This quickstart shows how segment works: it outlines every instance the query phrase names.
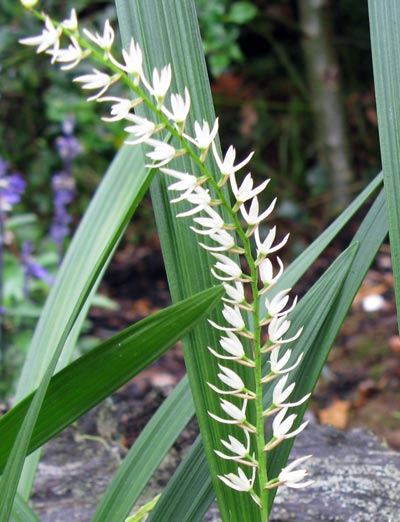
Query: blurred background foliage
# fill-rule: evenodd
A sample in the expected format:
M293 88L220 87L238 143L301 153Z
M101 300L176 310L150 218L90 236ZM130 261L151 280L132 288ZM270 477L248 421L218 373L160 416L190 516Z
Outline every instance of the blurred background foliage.
M273 179L271 189L280 192L281 212L289 218L308 218L330 199L328 177L317 161L309 94L303 56L298 2L294 0L278 0L274 1L196 0L206 55L213 86L217 111L221 116L223 143L233 143L240 151L256 150L253 172L263 178L267 176ZM71 75L60 72L50 65L47 56L32 60L32 49L18 45L18 38L40 32L40 25L23 11L15 0L3 0L0 15L0 114L0 155L29 179L25 200L44 218L50 214L49 179L59 164L54 142L64 120L72 113L76 119L76 134L84 149L75 172L79 196L76 202L76 214L81 213L97 183L124 137L122 125L104 124L100 119L100 112L95 103L87 103L78 86L71 83ZM354 172L354 184L347 189L353 193L377 171L379 161L370 51L367 6L365 2L350 3L345 0L337 0L331 7L333 30L332 41L340 63L344 103L349 129ZM115 10L110 0L76 0L74 4L84 24L100 27L106 17L115 22ZM65 16L73 4L54 0L42 1L43 10Z
M315 237L333 215L329 205L332 198L332 180L319 159L315 135L315 120L304 58L300 11L301 0L213 0L196 0L199 18L217 113L220 117L221 139L224 147L234 143L240 157L255 149L252 165L253 175L259 179L271 178L270 191L279 196L278 214L291 230L300 226L306 239ZM110 124L102 122L100 106L87 102L80 87L72 82L71 74L61 72L50 64L47 55L33 59L32 49L19 45L18 38L41 33L41 25L14 0L2 0L0 15L0 156L28 182L24 195L14 212L20 216L22 226L13 227L14 244L8 247L12 254L6 261L9 283L3 298L9 308L22 299L18 286L21 276L15 264L22 250L16 246L27 240L32 241L39 260L55 270L54 250L46 240L54 211L51 178L63 166L55 144L67 119L75 117L75 135L83 149L72 165L77 191L71 210L74 228L113 156L126 137L121 122ZM331 26L330 42L336 54L340 70L342 100L346 118L352 165L352 180L345 189L352 198L379 169L379 149L370 50L367 3L338 0L328 4ZM114 4L108 0L76 0L72 3L59 0L44 0L39 5L47 12L59 18L67 16L72 7L76 8L82 24L99 29L107 18L117 26ZM128 236L130 241L137 242L155 233L149 200L145 199ZM38 310L30 310L29 329L21 329L20 317L5 329L11 333L20 332L20 345L25 347L29 339L29 333ZM40 307L46 293L43 282L36 282L34 305ZM87 64L78 68L86 71Z

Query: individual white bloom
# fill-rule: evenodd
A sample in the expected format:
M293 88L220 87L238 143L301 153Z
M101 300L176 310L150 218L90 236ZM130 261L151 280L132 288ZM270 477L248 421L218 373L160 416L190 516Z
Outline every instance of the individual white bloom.
M303 328L299 328L299 329L295 335L288 339L282 339L283 335L290 329L291 321L287 320L286 316L278 317L273 317L268 326L268 333L270 341L275 344L284 344L289 343L297 339L301 335Z
M114 102L111 107L110 111L111 117L102 117L102 121L112 122L127 119L129 120L131 115L130 111L133 107L133 106L137 105L140 100L134 100L134 101L127 99L111 96L107 97L96 98L98 102Z
M242 344L238 337L233 333L228 331L227 334L228 337L222 337L219 342L221 346L224 351L230 354L229 356L225 356L221 355L210 347L207 347L211 353L218 358L228 360L238 360L242 359L245 355L244 349Z
M177 217L184 217L191 216L202 211L207 211L211 202L211 197L208 189L204 189L200 186L197 186L193 192L189 194L185 197L186 201L196 206L191 209L187 211L177 214Z
M285 367L289 361L291 356L292 350L286 350L282 357L279 360L279 353L282 346L276 346L272 351L270 355L269 364L270 362L271 371L275 374L283 374L287 373L291 371L297 367L301 361L304 353L301 353L294 364L289 367Z
M191 104L190 95L188 90L185 86L185 95L184 99L180 94L171 94L170 98L171 106L171 111L164 106L163 105L162 110L167 117L171 120L178 124L182 124L186 121L190 108L190 102Z
M163 100L170 86L172 78L172 74L171 65L169 64L162 68L159 72L157 68L154 68L152 76L152 86L147 82L144 77L142 78L143 82L148 90L159 102Z
M222 390L210 383L207 383L210 387L212 389L216 392L222 394L231 394L238 393L244 390L245 386L240 376L230 369L219 364L218 365L222 373L218 373L218 378L232 390L227 391Z
M212 130L210 130L210 127L207 121L203 120L203 124L202 126L196 121L194 125L195 138L190 137L185 134L184 136L197 146L201 151L206 151L214 140L217 134L218 130L218 118L216 118Z
M146 118L132 114L129 116L129 120L136 124L132 126L127 126L124 130L128 133L132 134L138 139L134 140L129 139L125 141L126 144L135 145L143 142L149 139L151 135L155 133L157 129L156 125L151 121Z
M281 259L278 257L276 257L279 267L279 271L275 276L273 273L273 267L272 263L269 258L264 259L259 265L258 269L259 269L260 278L263 284L269 287L275 284L279 279L284 271L284 267Z
M225 281L229 281L237 279L242 276L242 270L240 266L234 261L228 257L222 254L215 253L211 255L213 255L218 261L211 270L211 273L218 279ZM229 277L220 276L214 269L214 268L219 271L228 276Z
M285 402L291 394L295 387L295 383L290 384L285 390L285 388L289 375L287 374L279 380L276 384L273 391L273 399L272 397L273 406L278 408L293 407L297 406L305 402L309 398L310 394L305 395L303 398L296 402L292 403L287 403Z
M180 181L175 182L168 186L168 190L175 191L179 191L184 193L179 197L172 200L171 199L171 203L175 203L184 200L190 194L195 190L198 185L198 181L196 177L186 172L183 172L172 169L166 168L159 169L164 173Z
M218 474L218 478L223 482L229 487L235 490L244 492L248 492L252 491L254 483L255 478L256 468L253 468L250 480L246 475L241 468L238 467L238 474L236 475L233 473L226 474L222 476Z
M138 43L137 44L133 38L131 38L128 52L124 49L122 50L122 54L126 65L122 67L124 71L128 73L138 77L142 74L142 70L143 58L142 51Z
M297 470L294 469L312 456L310 455L296 459L287 466L283 468L278 477L279 482L283 483L287 486L295 489L300 488L306 487L312 484L315 481L309 480L311 481L301 482L308 474L307 470L303 469Z
M242 424L246 419L246 414L247 400L244 400L243 403L242 408L239 408L231 402L224 399L220 399L220 405L223 410L231 419L226 420L210 412L208 412L211 417L219 422L226 424Z
M213 154L217 164L220 171L223 176L230 176L245 166L251 159L254 153L255 152L251 152L243 161L236 165L234 164L236 157L236 152L235 148L231 145L228 149L222 162L217 151L217 148L214 142L212 142L212 146Z
M78 21L77 17L76 10L73 8L70 13L70 17L66 19L65 19L61 22L61 26L66 29L73 32L77 31L78 27Z
M273 210L276 204L277 198L275 198L266 210L259 215L259 205L258 198L254 197L250 205L249 211L248 212L243 204L240 208L240 210L244 219L250 227L256 225L257 225L269 216Z
M84 34L92 41L102 49L108 53L111 49L112 45L114 41L114 35L115 37L114 31L108 19L105 22L103 30L103 34L101 35L97 32L94 34L86 28L83 29Z
M257 256L266 256L279 250L286 244L289 237L289 234L286 235L281 242L274 246L272 246L276 236L276 228L274 225L269 231L264 241L260 240L259 230L258 226L255 230L254 234L257 247Z
M238 331L245 329L245 324L238 306L231 307L226 305L225 304L222 313L226 321L231 325Z
M227 337L221 337L220 342L221 347L227 352L233 355L237 358L242 358L245 354L243 346L240 340L235 334L231 332L227 332Z
M198 229L194 227L191 227L192 230L198 234L203 235L209 235L214 233L220 230L224 227L224 221L222 217L215 211L210 207L205 209L209 217L197 217L193 219L193 221L204 228L204 230Z
M37 4L39 0L20 0L23 7L28 8L28 9L33 7Z
M304 430L308 423L308 421L304 422L300 427L295 430L291 432L290 431L297 416L296 414L291 414L285 420L285 417L288 411L288 408L284 408L276 414L272 425L273 437L271 442L265 446L264 450L270 450L274 447L280 442L287 439L292 438L296 436Z
M214 450L216 454L220 457L224 459L231 460L237 460L246 458L249 454L250 450L250 437L248 432L245 429L244 432L246 439L246 443L245 445L236 438L230 435L228 436L229 442L221 439L221 443L230 451L234 454L232 455L227 455L217 450Z
M70 39L71 43L69 45L67 49L48 50L47 53L53 56L52 62L53 61L66 64L59 67L63 70L70 70L77 66L80 62L85 56L85 54L82 50L76 38L72 36Z
M210 246L203 243L199 243L203 248L207 250L212 252L216 252L227 251L235 246L235 240L233 236L225 230L221 229L213 233L209 233L209 237L221 246Z
M50 18L46 14L45 21L45 27L40 35L20 39L19 42L24 45L37 46L36 52L39 53L46 51L51 48L56 52L59 48L59 40L62 33L62 28L54 26Z
M235 286L233 288L233 286L226 283L223 283L224 288L226 293L230 299L225 298L221 298L225 301L228 302L235 304L239 304L244 302L245 300L244 287L242 283L237 281L234 282Z
M151 139L145 140L147 144L153 147L153 150L145 155L157 163L148 167L154 168L158 168L165 165L175 157L176 153L175 148L168 143L153 139L149 138Z
M97 89L101 89L98 93L93 96L88 98L88 101L95 100L101 97L105 93L112 83L116 81L117 77L113 77L107 74L96 69L93 69L93 74L87 74L76 77L73 81L77 82L82 83L82 89L88 90Z
M289 300L289 293L292 289L286 289L279 292L275 295L271 301L267 297L265 300L265 306L267 310L269 316L273 317L283 315L287 315L294 307L297 302L297 296L294 300L294 303L290 309L286 311L283 311Z
M238 203L242 203L247 201L256 196L264 190L270 181L269 179L266 180L257 187L253 189L253 179L251 173L248 173L238 188L234 172L230 175L230 181L233 194L235 198ZM257 215L258 213L258 206L257 208ZM271 213L273 209L272 206Z

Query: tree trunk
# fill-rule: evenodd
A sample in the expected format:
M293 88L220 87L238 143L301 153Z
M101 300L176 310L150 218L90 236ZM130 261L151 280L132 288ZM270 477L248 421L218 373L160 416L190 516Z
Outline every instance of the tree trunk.
M332 194L327 212L332 216L347 206L350 202L349 187L353 177L350 156L348 135L345 122L345 113L341 94L340 71L332 40L332 14L327 0L299 0L300 22L303 34L303 44L304 56L314 118L315 134L319 161L328 176Z

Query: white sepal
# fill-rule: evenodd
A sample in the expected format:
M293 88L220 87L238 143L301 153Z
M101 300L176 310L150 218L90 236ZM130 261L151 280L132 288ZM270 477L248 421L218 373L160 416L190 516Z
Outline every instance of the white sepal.
M224 399L220 399L220 405L223 410L231 419L224 419L210 412L208 412L211 417L219 422L226 424L242 424L246 419L246 414L247 400L243 400L243 405L241 409L232 403Z
M261 280L264 286L268 286L269 287L275 284L279 279L283 273L284 269L283 263L279 257L277 257L277 262L279 266L279 271L274 276L273 269L273 265L269 258L265 258L259 265L258 268Z
M300 488L306 487L312 484L315 481L309 480L311 481L301 482L308 474L307 470L303 469L297 470L293 469L307 460L312 456L308 455L309 456L302 457L295 460L287 466L283 468L278 477L279 481L283 483L287 486L295 489Z
M259 215L259 203L257 197L253 197L249 210L247 211L244 205L241 206L240 209L242 215L245 220L250 227L257 225L269 216L272 212L276 204L277 198L275 198L266 210Z
M111 48L114 40L114 31L110 24L108 18L105 22L103 30L103 36L96 32L95 35L86 28L83 29L83 33L92 41L102 49L108 52Z
M19 42L24 45L37 46L36 52L39 53L46 51L51 48L53 51L57 51L59 48L59 40L62 33L62 28L60 27L56 28L53 24L50 18L46 14L45 21L45 26L41 34L36 36L29 37L20 39Z
M222 476L223 475L218 475L218 478L223 482L229 487L235 490L245 492L250 492L253 488L255 478L256 468L252 468L252 475L250 480L246 475L241 468L238 467L237 476L233 473L226 474Z
M230 451L234 454L232 455L227 455L217 450L214 450L216 454L220 457L224 459L231 460L235 460L242 459L246 458L250 451L250 437L249 433L245 430L243 430L246 438L246 444L241 443L238 439L228 434L229 442L221 439L221 443Z
M250 172L248 173L238 188L234 172L232 172L230 176L230 181L233 194L235 198L238 203L242 203L254 198L264 190L268 184L270 180L269 179L265 180L262 184L257 187L253 189L253 179ZM251 208L250 211L253 217L256 208ZM253 204L253 207L258 204L258 200L255 199L256 203ZM257 207L257 216L258 214L258 206ZM272 213L273 206L271 210ZM260 221L263 219L261 217ZM246 218L244 214L245 220Z
M186 138L198 147L202 151L206 151L214 140L218 131L218 119L217 117L211 130L207 121L203 120L203 124L201 125L196 120L194 125L195 137L193 138L185 134L184 137Z
M231 145L228 149L222 161L219 156L215 143L213 141L212 148L214 157L220 171L223 176L228 176L232 175L239 170L245 166L251 159L254 153L252 152L241 162L235 166L234 164L236 157L236 152L235 148Z
M176 153L175 148L168 143L150 138L146 140L147 144L153 147L153 150L145 155L155 162L153 165L149 165L149 168L158 168L165 165L175 157Z

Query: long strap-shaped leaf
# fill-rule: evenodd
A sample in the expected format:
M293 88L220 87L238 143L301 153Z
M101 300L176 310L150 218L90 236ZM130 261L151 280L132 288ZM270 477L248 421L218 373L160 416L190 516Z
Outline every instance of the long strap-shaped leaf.
M296 394L293 400L313 390L317 382L334 341L345 318L356 294L367 272L387 234L387 222L384 193L382 191L368 213L352 242L359 244L358 249L348 272L340 293L336 299L332 301L330 313L322 327L317 333L311 345L307 346L307 339L302 336L293 348L294 357L304 350L306 355L300 367L290 377L288 382L297 381ZM274 450L270 464L271 474L277 474L280 468L281 461L287 459L294 440L287 440ZM311 328L315 319L306 309L299 307L292 315L294 328L311 322ZM299 415L295 425L299 425L307 405L302 405L294 410ZM314 313L318 313L317 307Z
M142 153L138 148L132 155L132 150L122 149L108 171L89 208L71 244L37 326L30 346L19 383L17 401L24 397L38 385L54 353L55 348L60 345L61 337L64 345L70 331L85 303L98 282L131 216L147 189L152 174L144 168ZM21 486L21 493L28 498L36 469L38 457L31 456ZM65 359L65 363L69 361L70 354Z
M27 502L23 499L17 494L13 508L12 522L40 522L38 515L31 509Z
M178 385L170 396L164 402L146 426L124 459L123 463L117 471L100 502L92 519L93 522L120 522L124 521L168 451L177 438L194 414L194 406L186 376Z
M189 87L191 96L191 109L187 127L189 134L193 129L194 121L206 120L212 125L214 118L214 112L193 0L117 0L116 2L123 43L126 48L132 35L140 44L144 52L146 72L151 75L153 67L171 63L173 72L173 92L183 93L185 85ZM211 419L207 411L219 412L220 408L218 396L208 387L207 382L215 382L216 376L215 361L206 346L216 346L219 338L215 329L208 325L191 332L183 346L185 360L199 424L211 474L223 519L235 522L254 522L257 518L257 508L252 500L243 495L239 504L235 492L226 488L217 478L218 474L229 473L229 465L216 457L213 449L220 445L220 438L227 439L229 432L226 426ZM186 202L173 207L169 203L168 191L161 176L156 176L151 187L152 199L172 297L175 302L209 286L215 282L209 271L213 259L198 244L198 240L189 228L190 219L176 219L176 213L188 208ZM174 163L174 167L184 172L191 172L197 167L185 157ZM218 323L222 322L221 310L212 313L212 319ZM236 500L236 509L231 510Z
M221 297L223 290L219 287L214 287L155 314L137 323L106 341L75 361L52 377L42 405L38 419L29 444L28 453L32 452L73 422L84 413L97 404L161 356L165 351L188 333L195 325L206 317ZM0 419L0 472L4 469L15 439L35 395L33 392L14 407ZM187 390L183 391L182 386L178 389L188 404L182 406L186 411L186 423L192 415L192 404Z
M394 278L398 320L398 324L400 329L400 187L400 37L399 25L400 21L400 4L398 0L368 0L369 11L372 53L378 121L381 155L384 175L384 182L387 206L390 241Z

